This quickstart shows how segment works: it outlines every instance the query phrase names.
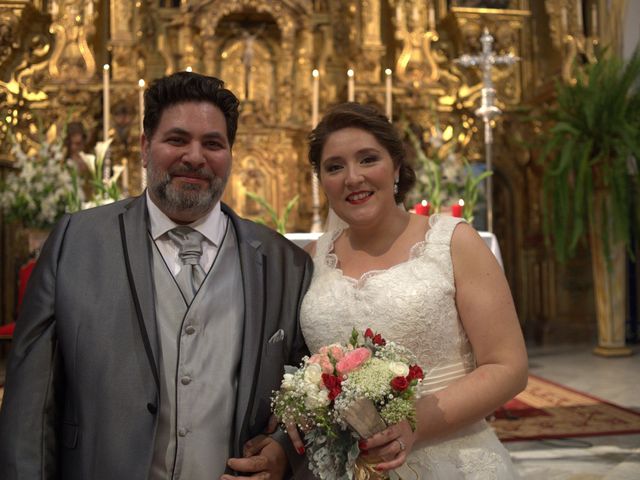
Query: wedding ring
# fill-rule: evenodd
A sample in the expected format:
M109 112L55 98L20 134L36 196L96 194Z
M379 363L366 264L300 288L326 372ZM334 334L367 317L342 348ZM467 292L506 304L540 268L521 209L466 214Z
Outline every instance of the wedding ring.
M396 440L399 444L400 448L400 452L402 452L404 451L406 447L403 441L399 438L396 439Z

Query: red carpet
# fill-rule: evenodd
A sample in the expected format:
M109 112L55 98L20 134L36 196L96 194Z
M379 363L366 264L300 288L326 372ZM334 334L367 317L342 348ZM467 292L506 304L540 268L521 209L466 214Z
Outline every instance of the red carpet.
M640 413L607 402L603 400L549 381L530 374L527 389L494 413L496 418L490 423L502 441L532 440L573 437L640 433Z

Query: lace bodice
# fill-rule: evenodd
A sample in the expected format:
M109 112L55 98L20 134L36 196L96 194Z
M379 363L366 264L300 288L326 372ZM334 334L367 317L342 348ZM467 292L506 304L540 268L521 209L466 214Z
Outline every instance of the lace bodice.
M367 326L390 340L409 348L418 358L419 362L427 372L440 369L468 370L474 367L470 344L460 322L455 303L455 287L450 250L450 243L454 228L462 219L437 215L430 218L430 227L424 240L413 246L408 260L385 270L369 271L357 280L343 275L332 246L343 230L326 233L318 241L314 259L315 269L312 283L302 305L301 322L303 334L312 353L323 345L347 341L354 326L361 333Z

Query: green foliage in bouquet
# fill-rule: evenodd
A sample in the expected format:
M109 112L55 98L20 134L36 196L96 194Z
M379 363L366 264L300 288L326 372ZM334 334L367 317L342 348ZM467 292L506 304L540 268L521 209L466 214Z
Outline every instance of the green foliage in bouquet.
M605 51L598 54L598 63L585 65L583 75L579 75L575 84L556 83L557 104L548 111L552 126L544 139L545 143L540 160L545 165L543 182L544 204L544 228L548 240L552 241L557 258L563 262L573 256L580 241L587 236L589 225L594 223L595 202L599 201L604 211L604 219L612 224L613 232L605 224L599 227L605 237L605 248L609 247L611 233L614 241L621 241L632 255L633 232L640 224L640 192L638 185L640 178L637 162L640 156L640 48L636 50L627 63L613 54Z
M246 195L264 208L267 212L277 232L283 235L286 233L286 225L290 214L299 199L299 195L295 195L286 205L282 215L278 215L275 209L265 198L258 194L247 191ZM257 219L256 222L267 225L266 222L262 219Z
M28 228L49 229L65 212L72 211L77 203L74 199L74 178L77 183L77 176L72 165L64 160L63 143L51 134L40 133L37 147L25 148L26 139L18 135L10 135L12 144L11 151L14 158L16 171L9 173L5 181L0 187L0 203L9 222L17 222Z

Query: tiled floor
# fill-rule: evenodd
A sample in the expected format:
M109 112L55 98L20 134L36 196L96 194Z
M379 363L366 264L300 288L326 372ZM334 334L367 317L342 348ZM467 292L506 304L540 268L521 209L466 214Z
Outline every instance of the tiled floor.
M640 479L640 434L630 435L602 436L550 441L511 442L505 444L510 452L517 469L523 480L623 480ZM630 357L618 358L605 358L594 356L590 347L570 347L529 349L530 373L534 374L625 407L640 411L640 348L635 348L636 354Z

